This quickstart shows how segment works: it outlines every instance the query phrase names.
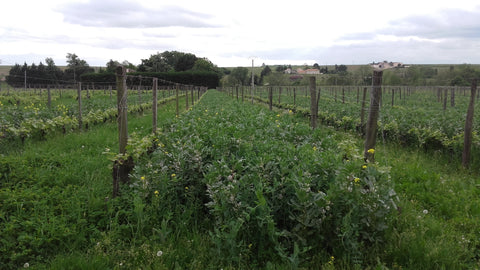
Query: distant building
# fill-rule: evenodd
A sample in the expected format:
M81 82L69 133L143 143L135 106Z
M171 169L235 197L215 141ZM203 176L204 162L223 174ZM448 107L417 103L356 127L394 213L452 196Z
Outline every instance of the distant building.
M386 61L375 63L374 61L371 65L373 68L378 69L382 69L399 68L403 68L408 67L403 64L404 63L398 62L389 62L385 60Z
M321 74L319 70L317 69L308 69L304 70L300 68L297 69L297 74Z

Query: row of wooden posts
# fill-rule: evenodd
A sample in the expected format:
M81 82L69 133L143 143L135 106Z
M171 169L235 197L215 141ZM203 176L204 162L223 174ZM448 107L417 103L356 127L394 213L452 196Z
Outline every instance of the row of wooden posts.
M449 98L450 98L450 106L455 107L456 96L463 92L463 96L466 96L468 87L445 86L427 87L393 86L382 86L382 92L390 94L391 100L385 100L385 95L382 94L382 98L380 101L380 106L384 106L388 104L394 106L399 103L406 102L406 98L417 92L422 91L430 92L436 96L438 102L443 104L443 110L446 111ZM240 94L243 101L245 93L252 93L256 96L261 96L263 92L268 95L272 95L272 97L268 96L268 99L273 98L273 91L275 90L278 95L278 103L281 104L282 92L285 91L287 95L293 96L293 105L296 105L298 95L303 95L305 97L309 97L310 95L308 87L276 86L258 86L254 88L242 86L235 86L237 87L217 88L222 91L226 91L232 96L236 95L238 100ZM334 102L342 101L342 104L354 102L359 103L364 101L359 98L361 98L362 88L364 95L367 88L366 86L321 86L324 90L322 91L328 91ZM351 97L348 101L347 92L356 91L356 102ZM480 91L476 95L477 100L480 100Z
M127 147L128 139L127 102L127 89L125 68L122 66L118 66L116 70L117 107L118 109L118 129L119 151L121 155L125 156ZM114 161L113 170L113 198L119 195L119 184L120 182L124 183L129 181L129 175L134 165L131 154L125 159L121 159ZM175 90L176 116L180 114L179 106L180 90L184 91L186 109L188 110L190 102L193 107L195 99L199 100L202 94L206 92L207 88L175 83ZM158 106L157 101L158 79L153 77L152 94L152 132L157 133L157 110Z
M367 120L365 132L364 155L365 160L372 162L374 161L374 151L368 151L371 149L375 149L377 130L377 125L380 109L380 104L382 93L382 81L383 71L373 71L372 86L370 93L370 99L369 114ZM474 110L475 99L477 97L477 79L473 79L471 85L470 99L465 123L464 136L464 145L462 155L462 165L469 168L472 139L472 133ZM315 77L310 77L311 117L311 126L314 130L317 124L318 108ZM445 87L444 98L444 109L446 106L447 94L447 90ZM452 91L451 100L451 106L454 106L454 91ZM362 114L361 118L363 123L364 104L362 104ZM365 102L365 92L364 90L363 103ZM392 106L393 104L393 95L392 93Z
M384 102L382 102L382 81L383 71L373 71L372 84L370 94L370 102L366 124L365 123L365 112L367 87L363 87L363 93L361 101L361 127L365 127L364 159L370 161L374 162L374 153L368 149L374 149L376 144L377 124L381 107ZM294 104L295 106L297 92L303 92L305 96L310 96L310 109L311 113L310 124L313 129L317 128L318 108L320 93L320 88L317 93L316 77L312 76L309 80L309 93L305 87L296 88L294 87L276 87L278 91L278 103L281 104L282 88L293 95ZM472 140L472 133L474 109L475 99L480 99L480 94L476 92L477 79L473 79L470 89L470 96L464 132L464 145L462 155L462 165L468 168L470 161L470 155ZM436 91L437 99L438 102L443 102L443 110L447 109L447 102L450 89L450 106L455 107L455 93L462 91L465 97L467 94L467 87L430 87L426 91ZM260 87L237 87L226 89L222 89L238 99L240 94L243 102L245 98L245 91L250 93L253 102L253 95L259 95ZM409 96L415 91L420 91L412 87L403 87L403 97L402 94L402 87L385 87L390 90L391 96L391 106L395 106L395 93L397 93L400 100L405 99L405 96ZM342 103L345 103L345 89L352 90L352 87L330 87L336 103L337 100L337 93L340 88L342 92ZM267 87L269 108L272 109L273 105L273 86ZM360 87L357 87L357 93L356 102L359 103L360 97ZM425 90L425 87L420 88Z

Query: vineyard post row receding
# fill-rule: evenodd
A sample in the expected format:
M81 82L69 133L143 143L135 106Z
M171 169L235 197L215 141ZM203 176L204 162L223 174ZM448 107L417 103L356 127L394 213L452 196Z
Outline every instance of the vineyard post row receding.
M114 161L113 170L113 197L119 196L119 182L126 183L129 181L129 176L134 167L134 161L131 154L127 153L128 135L128 130L127 109L128 105L127 96L126 71L125 67L119 65L116 70L117 99L118 119L119 157ZM189 85L185 85L177 83L169 82L175 85L176 116L179 117L179 94L180 90L185 91L186 103L186 108L188 109L188 92L190 89L191 95L192 107L194 103L194 87L198 90L197 101L207 91L206 87L196 87ZM136 76L141 79L152 79L152 110L153 114L152 129L152 134L155 135L157 131L156 129L157 123L157 98L158 78L154 77ZM153 142L151 146L156 147ZM164 82L168 81L162 80Z
M459 157L462 162L463 167L469 167L472 161L471 152L472 145L476 147L480 142L474 127L480 125L479 117L474 117L474 102L480 100L480 94L476 89L475 77L470 87L445 86L389 86L381 85L381 76L378 94L378 108L381 112L378 117L378 127L375 134L385 140L389 140L412 146L435 150L440 149ZM251 98L268 104L270 108L274 106L295 111L312 118L312 106L314 99L317 105L313 114L317 116L321 123L359 132L362 136L366 136L365 105L369 101L366 91L376 87L356 86L320 86L316 98L311 95L312 83L308 86L260 86L250 87ZM224 91L233 97L236 95L238 100L239 87L219 87L217 90ZM474 149L473 160L480 162L480 149ZM365 156L367 159L368 151L373 144L365 145ZM372 94L370 90L370 107L367 112L372 113ZM241 87L242 101L244 98L244 86ZM469 88L471 95L467 95ZM363 96L360 94L363 87ZM339 93L341 97L340 102L338 97ZM450 98L450 106L447 105Z

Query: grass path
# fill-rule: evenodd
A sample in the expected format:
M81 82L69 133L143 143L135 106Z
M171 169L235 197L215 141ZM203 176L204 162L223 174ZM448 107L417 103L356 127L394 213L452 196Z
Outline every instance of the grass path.
M108 226L100 216L106 206L106 198L111 197L112 187L112 164L104 153L107 148L118 152L118 138L117 125L114 121L91 127L88 131L60 134L41 141L27 139L24 145L18 142L0 150L0 221L0 234L5 235L0 241L0 269L16 268L30 261L44 261L54 254L74 250L80 250L88 245L84 242L94 238L98 228ZM152 114L148 112L143 114L129 115L129 134L135 132L143 136L151 132L152 122ZM175 101L158 107L158 126L160 127L175 118ZM180 111L184 110L185 102L180 101Z

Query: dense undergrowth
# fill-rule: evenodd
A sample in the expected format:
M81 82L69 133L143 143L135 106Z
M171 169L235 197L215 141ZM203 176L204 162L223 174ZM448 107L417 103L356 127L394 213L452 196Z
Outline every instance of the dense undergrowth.
M480 256L479 213L480 182L477 175L460 169L441 153L420 151L390 144L380 144L375 151L377 163L364 162L360 154L361 142L356 136L325 127L312 131L308 126L308 119L287 111L269 111L266 107L243 104L217 91L209 91L194 108L176 118L172 103L159 114L162 131L152 139L147 155L136 156L131 182L122 186L120 198L111 199L111 164L106 155L116 149L115 125L110 124L94 127L87 133L72 133L55 140L41 142L29 141L17 152L11 149L1 156L0 195L0 268L14 269L26 266L35 269L365 269L478 269ZM136 131L134 138L141 138L150 132L151 117L139 117L129 123L130 133Z

